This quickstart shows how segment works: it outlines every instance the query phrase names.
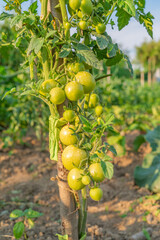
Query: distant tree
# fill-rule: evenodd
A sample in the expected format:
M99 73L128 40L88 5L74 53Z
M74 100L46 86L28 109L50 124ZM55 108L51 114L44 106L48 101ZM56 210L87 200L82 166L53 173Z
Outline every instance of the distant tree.
M136 56L139 61L141 64L143 69L148 72L148 85L151 85L151 82L155 80L154 75L156 70L160 65L160 41L158 42L153 41L149 42L144 42L140 47L136 47ZM141 84L143 81L144 77L144 73L142 70L141 72Z

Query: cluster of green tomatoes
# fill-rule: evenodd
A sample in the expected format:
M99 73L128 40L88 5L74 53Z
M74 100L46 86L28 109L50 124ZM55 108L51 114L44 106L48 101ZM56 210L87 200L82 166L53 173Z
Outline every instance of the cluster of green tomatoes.
M76 22L76 26L78 23L78 27L82 30L89 30L89 27L92 31L93 30L95 29L98 34L102 34L105 32L106 28L106 26L102 18L99 17L98 20L93 16L92 16L94 8L91 0L69 0L68 9L69 12L71 16L77 20ZM65 23L65 27L67 30L71 28L72 25L74 28L74 22L71 23L70 21ZM95 21L92 20L96 19L95 20Z
M90 160L89 151L83 150L83 143L81 147L79 143L81 140L83 133L82 125L79 118L79 113L73 108L66 108L61 119L65 121L65 125L63 124L60 128L59 138L63 146L62 158L62 162L65 168L69 171L68 176L68 183L71 189L77 191L83 188L88 184L90 191L90 196L93 200L98 201L102 198L103 193L101 188L99 187L99 183L103 181L105 177L103 170L99 161L97 160L94 162ZM44 96L48 96L50 101L54 106L63 104L67 98L69 100L66 100L75 106L82 103L86 96L88 96L87 108L86 112L91 110L97 121L100 117L103 111L103 107L99 103L99 96L95 93L93 91L96 85L96 82L92 74L85 70L85 67L83 63L73 63L67 65L68 73L69 77L63 76L56 80L52 79L45 80L40 87L39 93Z

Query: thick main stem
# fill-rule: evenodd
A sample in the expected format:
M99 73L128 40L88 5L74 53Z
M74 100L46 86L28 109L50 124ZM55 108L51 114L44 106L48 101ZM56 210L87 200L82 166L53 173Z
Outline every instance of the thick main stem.
M69 187L68 185L67 178L68 172L64 167L62 163L62 152L60 151L59 150L57 167L58 177L59 194L60 200L60 212L62 228L62 234L67 234L69 240L78 240L78 213L75 198L73 193ZM61 23L66 21L67 17L67 13L65 5L65 0L48 0L48 12L51 12L53 16L54 17L60 21ZM61 118L63 115L63 104L57 107L58 112ZM61 9L56 7L59 3L61 8ZM59 65L63 64L62 60L61 63L59 60L58 65Z

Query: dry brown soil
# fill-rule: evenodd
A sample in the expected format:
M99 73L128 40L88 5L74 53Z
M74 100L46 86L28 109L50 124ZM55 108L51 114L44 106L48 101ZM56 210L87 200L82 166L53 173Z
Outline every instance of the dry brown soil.
M9 240L14 239L12 229L15 222L9 218L10 212L15 209L23 209L31 208L43 213L43 217L37 218L34 229L27 230L28 240L54 240L58 239L55 235L60 232L59 200L57 183L49 179L56 175L56 163L49 160L49 154L47 150L43 151L41 149L40 143L32 137L28 137L24 140L30 145L24 147L17 145L13 150L0 149L0 240ZM126 143L127 152L124 157L118 157L114 158L114 164L115 172L112 180L106 180L101 185L104 191L103 199L98 203L89 199L88 216L88 222L87 226L88 232L88 240L129 240L132 235L150 227L152 233L151 240L160 240L160 209L160 197L155 199L150 192L145 189L141 189L134 184L133 173L135 166L142 163L143 157L151 150L148 144L144 143L136 154L133 150L133 141L138 132L131 132L127 137L127 145Z

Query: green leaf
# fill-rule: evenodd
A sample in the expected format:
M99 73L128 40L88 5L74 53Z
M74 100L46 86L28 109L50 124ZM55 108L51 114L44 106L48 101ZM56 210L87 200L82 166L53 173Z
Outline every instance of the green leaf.
M33 37L31 40L27 50L27 54L28 56L33 49L36 55L41 49L44 43L44 38L39 38Z
M18 222L14 225L13 230L14 237L17 239L20 239L24 232L25 227L23 222Z
M145 135L145 139L149 142L152 149L152 151L154 151L160 153L160 126L156 127L153 131L147 131L149 132Z
M24 216L24 214L22 210L17 209L13 211L10 213L10 218L14 219Z
M115 146L111 146L107 149L110 151L116 156L117 154L117 152L115 148L113 147Z
M116 15L118 18L118 28L119 30L123 29L127 24L128 26L131 16L131 15L126 12L122 9L121 8L117 8L117 12Z
M117 51L115 56L111 58L107 59L105 59L106 66L110 66L115 65L120 62L123 58L123 54L120 50L118 51Z
M147 240L151 240L151 238L149 233L144 227L143 230L142 230L144 235Z
M5 93L1 100L2 100L8 95L11 93L15 93L16 92L16 88L15 87Z
M154 19L154 18L149 11L147 14L140 14L139 17L139 21L142 25L143 23L143 25L146 29L149 35L153 38L153 23L152 19Z
M78 58L81 58L79 59L85 62L89 65L97 69L102 70L103 70L103 61L99 61L93 51L88 47L80 43L74 48L76 49Z
M56 234L57 237L58 235L58 239L61 240L68 240L68 235L64 235Z
M58 157L59 145L58 143L59 139L59 134L60 130L56 127L58 123L59 120L55 118L54 119L52 115L49 118L49 143L50 159L53 160L58 161Z
M140 135L136 137L133 143L133 145L134 151L138 151L139 147L145 142L146 142L145 137L144 139L144 135Z
M81 115L79 117L82 123L88 127L90 128L92 126L90 122L84 117Z
M108 47L109 41L109 39L104 35L97 35L96 40L97 44L100 50L101 49L102 50Z
M133 75L133 70L132 65L130 61L130 60L127 55L124 55L124 59L127 63L129 70L131 74L132 77Z
M0 21L2 21L6 19L7 18L13 18L14 16L14 14L10 14L6 12L4 12L0 14Z
M113 176L114 171L113 164L110 162L105 162L106 168L106 170L105 174L106 178L111 179Z
M132 0L118 0L117 4L119 8L121 8L129 14L134 17L135 17L136 13L134 1Z
M71 50L71 49L68 45L64 45L61 50L60 54L59 55L60 58L64 58L68 56L70 54Z
M37 211L35 211L30 208L31 209L27 209L24 211L24 215L28 218L36 218L42 216L43 214Z
M33 13L37 13L37 11L38 5L36 0L35 2L34 2L30 5L29 10Z
M53 30L49 31L46 35L46 39L50 37L54 38L52 37L58 32L56 30ZM56 42L57 41L60 39L56 38Z

